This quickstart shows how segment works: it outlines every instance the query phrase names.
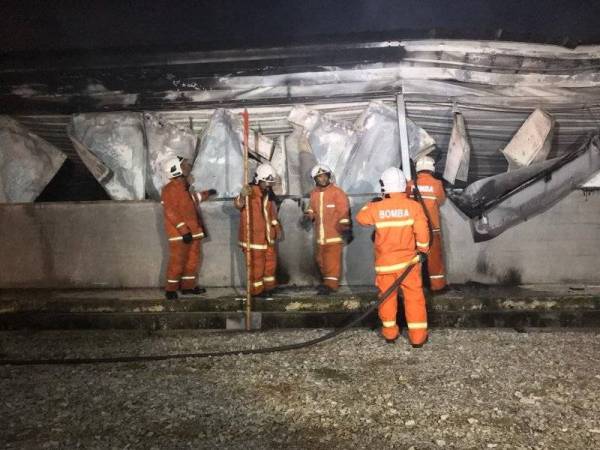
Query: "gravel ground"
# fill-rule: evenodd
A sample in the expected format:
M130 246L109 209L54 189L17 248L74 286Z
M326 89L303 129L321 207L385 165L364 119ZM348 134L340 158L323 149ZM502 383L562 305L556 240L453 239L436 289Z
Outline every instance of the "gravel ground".
M5 448L296 448L300 449L395 448L492 448L579 449L600 447L600 331L543 330L520 333L509 330L434 330L428 346L414 350L403 340L388 346L372 330L356 329L317 347L279 354L159 362L76 366L0 367L0 445ZM317 336L325 330L289 330L247 334L218 331L176 331L153 333L134 331L0 332L0 352L6 357L46 357L99 356L227 349L299 341Z

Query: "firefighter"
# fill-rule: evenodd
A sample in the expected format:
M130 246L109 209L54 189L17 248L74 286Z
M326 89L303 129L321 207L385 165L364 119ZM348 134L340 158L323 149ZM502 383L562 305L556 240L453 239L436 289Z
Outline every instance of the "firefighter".
M431 234L431 245L423 278L432 291L438 291L443 290L446 286L446 282L441 229L440 207L444 202L446 198L445 192L441 181L434 177L434 161L431 157L425 156L420 158L416 162L416 178L418 189L426 209L430 224ZM411 198L415 198L414 187L414 183L412 180L408 186L408 192Z
M380 182L383 196L367 204L358 212L356 219L362 226L375 226L374 237L376 284L381 294L387 290L409 265L415 264L401 284L404 301L404 306L408 330L408 338L413 347L420 347L427 341L427 315L420 268L420 263L423 259L422 255L429 250L429 237L427 219L420 204L408 198L406 191L406 178L398 168L393 167L385 170L381 176ZM400 330L396 322L397 310L397 290L379 306L379 316L382 322L381 333L387 342L393 342L398 338Z
M178 298L177 290L181 289L182 295L198 295L204 293L205 289L197 285L197 277L201 261L201 240L204 236L204 230L198 204L217 192L213 189L199 193L190 192L188 179L191 169L191 165L181 157L175 157L165 162L165 169L170 180L163 188L161 194L161 202L163 206L165 227L169 245L169 257L165 295L166 299L173 300Z
M254 296L267 297L277 286L275 275L277 262L276 249L275 243L282 236L282 229L277 217L277 208L275 202L275 196L271 188L276 183L277 176L273 168L270 164L265 163L258 166L252 183L242 189L241 193L234 201L234 205L240 212L239 244L244 252L251 251L250 285L250 293ZM246 208L247 202L250 206L250 249L247 248L246 235Z
M338 290L341 272L342 254L344 242L350 243L353 239L349 200L345 192L332 182L332 170L324 164L317 164L310 172L316 186L310 196L310 203L305 212L304 221L314 223L314 233L316 245L315 251L316 261L321 273L323 283L317 289L318 295L327 295Z

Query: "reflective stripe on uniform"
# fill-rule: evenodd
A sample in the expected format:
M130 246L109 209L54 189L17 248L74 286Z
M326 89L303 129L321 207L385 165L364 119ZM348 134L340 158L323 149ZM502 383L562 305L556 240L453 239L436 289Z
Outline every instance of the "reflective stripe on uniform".
M272 225L276 226L280 223L276 220L272 220L271 223Z
M425 248L429 247L429 243L428 242L424 243L418 242L417 240L416 244L418 247Z
M315 212L311 209L308 209L304 212L309 213L313 213Z
M415 263L419 262L419 257L417 256L411 260L407 262L391 265L379 266L375 266L375 269L376 273L383 273L394 272L403 269L407 267L413 263Z
M197 277L193 276L182 276L182 278L180 279L185 280L193 280Z
M339 220L339 223L343 224L350 223L350 220L346 218Z
M256 281L258 282L254 282L253 285L254 287L258 287L263 286L263 281Z
M266 282L273 282L275 281L275 277L273 276L266 276L268 277L263 277L263 281Z
M384 228L401 227L410 226L414 224L414 220L412 219L406 219L408 220L390 221L376 222L374 226L378 229Z
M200 238L205 236L203 232L195 234L192 235L194 239L195 238Z
M178 241L183 240L183 237L181 236L177 236L179 237L172 237L167 240L171 241Z
M430 275L429 278L432 279L438 279L445 278L445 275Z
M394 320L390 321L382 321L382 323L383 327L387 328L392 327L396 325L396 321Z
M179 283L179 280L175 280L169 279L166 281L169 283Z
M178 224L177 223L176 228L180 228L184 226L185 226L185 222L182 222Z
M440 228L432 228L432 232L434 233L438 233L442 231L441 230Z
M263 207L263 216L265 221L266 229L266 234L267 242L270 243L272 242L271 235L271 231L268 211L267 209L269 205L269 198L268 196L264 196L262 207Z
M421 195L421 197L422 199L437 200L437 197L435 196L425 195Z
M334 238L330 238L323 240L319 240L318 243L322 245L330 243L338 243L343 242L343 239L340 237L336 237Z
M336 277L323 277L324 280L333 280L338 281L338 278Z
M250 244L250 249L261 250L267 250L268 247L267 244ZM244 242L239 242L239 245L244 248L247 248L247 244Z
M408 329L412 330L421 329L427 329L427 322L407 322Z

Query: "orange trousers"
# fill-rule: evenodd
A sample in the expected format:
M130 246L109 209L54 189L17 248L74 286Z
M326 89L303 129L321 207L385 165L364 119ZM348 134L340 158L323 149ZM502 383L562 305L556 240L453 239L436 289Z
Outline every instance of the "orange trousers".
M277 262L276 250L274 246L270 246L265 250L251 249L250 291L251 295L257 295L265 291L273 290L277 285L275 276L276 272ZM244 248L244 255L246 251Z
M181 241L169 241L169 260L167 270L167 274L166 291L176 291L179 289L194 289L197 284L197 276L201 261L201 240L196 239L187 245Z
M445 268L443 254L443 246L441 232L435 230L432 234L432 240L427 261L427 270L429 278L430 287L432 291L442 290L446 287Z
M422 286L421 267L417 263L411 270L400 286L403 294L405 314L408 328L408 336L411 343L417 345L424 343L427 338L427 319L426 304ZM393 340L397 338L400 331L396 321L398 308L397 299L397 291L394 291L379 307L378 313L382 323L382 334L386 340ZM387 290L401 274L401 271L394 273L377 275L375 282L381 294Z
M334 290L339 289L339 281L341 273L341 263L343 248L343 244L333 243L335 244L327 244L323 245L317 244L315 255L316 255L316 261L320 270L324 285Z

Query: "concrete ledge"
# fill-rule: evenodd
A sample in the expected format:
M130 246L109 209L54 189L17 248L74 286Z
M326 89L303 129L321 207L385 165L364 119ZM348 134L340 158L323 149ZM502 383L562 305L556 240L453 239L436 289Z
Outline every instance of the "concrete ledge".
M135 328L153 329L204 328L225 328L226 318L235 316L243 310L244 300L241 292L230 288L210 289L205 296L169 301L162 299L162 291L154 289L118 290L0 290L0 329L31 328L35 329L110 328L120 329ZM475 285L456 286L442 294L427 297L430 326L457 327L521 327L600 326L600 286L536 286L506 287ZM344 287L335 296L318 297L312 289L296 288L284 290L271 300L255 299L253 310L263 312L263 328L339 327L358 315L376 300L376 292L372 287L350 288ZM374 315L364 321L363 325L376 326L378 318Z

